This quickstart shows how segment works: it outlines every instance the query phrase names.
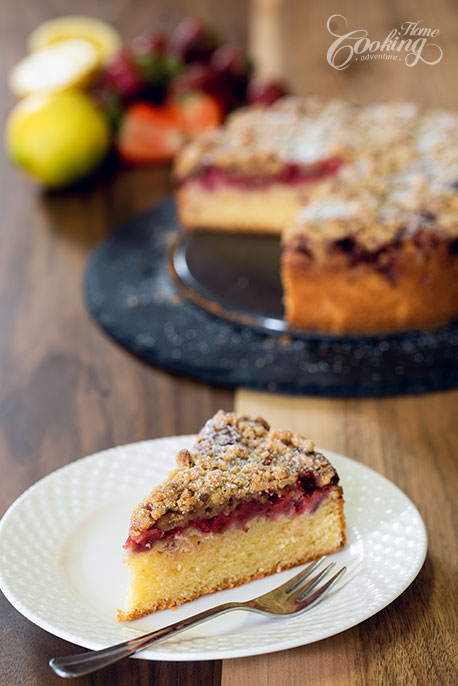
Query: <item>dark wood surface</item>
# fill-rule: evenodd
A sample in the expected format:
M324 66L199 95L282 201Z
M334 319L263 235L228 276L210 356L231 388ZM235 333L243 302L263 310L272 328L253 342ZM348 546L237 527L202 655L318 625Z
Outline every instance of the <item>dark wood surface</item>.
M354 628L317 643L269 655L223 662L222 686L240 686L251 683L279 686L286 674L288 686L303 686L306 682L316 686L374 684L457 684L458 654L456 647L458 628L458 546L456 540L458 509L456 490L458 483L458 432L457 427L458 391L383 399L343 400L271 396L242 390L237 392L235 406L240 412L259 413L275 426L287 426L312 437L321 448L340 452L374 469L399 486L417 506L425 523L429 539L428 552L424 566L411 586L388 607Z
M2 157L0 175L1 218L0 235L0 469L0 511L4 511L22 491L44 475L73 460L111 446L153 437L193 432L219 407L232 408L232 393L171 376L157 369L149 368L113 344L90 320L83 302L81 284L85 260L90 250L114 227L137 212L147 208L170 191L169 169L123 170L65 192L43 193ZM21 616L2 596L0 614L0 685L47 685L63 683L48 667L48 658L81 650L41 630ZM200 684L207 686L220 683L220 663L157 663L131 660L93 677L79 680L81 684L145 685ZM2 2L0 48L3 76L25 51L26 35L43 19L61 13L75 13L75 2ZM134 36L159 16L162 23L173 26L186 9L184 3L162 3L162 8L147 1L107 3L106 10L97 13L116 22L125 36ZM2 78L2 123L14 101ZM93 3L77 3L79 13L95 14Z
M153 204L170 189L168 169L124 170L106 174L73 190L44 194L1 157L0 172L0 509L2 513L25 488L47 473L75 459L107 447L146 438L195 431L215 409L233 407L233 393L174 377L144 365L108 340L89 319L82 300L81 280L87 253L118 223ZM77 683L99 685L193 685L284 684L454 684L457 680L456 634L457 525L456 496L458 489L456 450L458 444L457 393L446 393L416 398L375 401L311 401L307 407L309 433L322 444L367 462L396 482L419 506L435 544L418 581L395 604L367 623L323 643L275 655L220 663L158 663L130 660ZM338 94L360 100L401 97L442 105L458 106L455 72L458 64L458 9L447 2L372 3L354 2L339 3L284 0L212 0L115 1L100 3L64 0L3 0L0 7L0 52L2 77L25 51L26 36L43 19L65 13L93 14L112 21L128 38L155 24L171 28L184 13L194 13L220 24L231 39L242 46L250 39L265 71L286 73L298 91ZM439 27L444 59L436 68L421 66L414 70L390 64L363 65L342 73L330 69L324 57L330 41L324 25L328 15L341 11L355 28L362 26L379 38L402 20L414 18ZM44 686L61 683L48 669L48 658L80 650L35 627L12 608L2 596L0 612L0 686ZM14 101L3 78L1 84L1 127ZM239 407L248 400L238 397Z

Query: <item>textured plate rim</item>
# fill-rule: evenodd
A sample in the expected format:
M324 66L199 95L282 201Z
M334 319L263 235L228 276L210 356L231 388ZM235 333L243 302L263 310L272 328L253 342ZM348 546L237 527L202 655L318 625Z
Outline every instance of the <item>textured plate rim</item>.
M426 527L418 509L406 494L391 481L365 464L334 451L319 448L332 460L336 458L344 464L349 462L354 467L375 476L382 481L384 485L401 497L412 510L417 519L418 530L421 539L417 549L417 563L411 571L409 578L384 602L375 609L370 609L366 614L338 629L333 628L320 634L315 638L303 640L296 637L289 641L283 640L277 645L261 644L255 648L251 647L226 650L216 649L210 653L208 649L197 651L180 653L162 648L168 644L161 644L153 649L148 649L136 655L136 659L177 661L198 661L220 659L230 659L271 653L311 644L341 633L365 621L385 608L400 596L413 582L423 566L428 548ZM8 526L9 519L28 498L31 493L41 488L61 474L80 467L84 463L95 462L115 453L123 451L134 451L140 448L180 440L188 442L194 440L196 435L190 434L151 439L117 446L83 457L59 468L34 483L15 499L5 512L0 521L0 554L4 529ZM12 606L31 622L55 636L79 646L89 649L105 648L110 643L93 641L56 626L52 622L39 617L9 588L8 581L0 566L0 589ZM139 629L135 629L138 634L142 633Z

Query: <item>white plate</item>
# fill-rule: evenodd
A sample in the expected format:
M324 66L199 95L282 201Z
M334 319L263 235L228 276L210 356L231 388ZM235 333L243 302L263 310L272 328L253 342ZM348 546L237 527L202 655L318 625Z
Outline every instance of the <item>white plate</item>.
M75 462L49 475L30 488L13 503L0 522L0 585L7 598L28 619L57 636L87 648L100 648L165 625L222 602L249 599L269 590L298 571L291 570L227 591L205 596L174 611L164 610L130 623L117 623L116 608L123 606L128 578L122 562L122 550L132 509L154 484L163 479L174 463L176 451L190 445L194 436L179 436L117 447ZM345 495L349 545L332 557L349 568L339 585L319 604L301 616L285 619L271 619L240 611L214 619L139 654L140 658L162 660L190 660L232 658L281 650L309 643L336 634L368 618L396 598L415 578L424 561L427 545L425 528L417 509L399 489L379 474L348 458L326 451L340 475Z

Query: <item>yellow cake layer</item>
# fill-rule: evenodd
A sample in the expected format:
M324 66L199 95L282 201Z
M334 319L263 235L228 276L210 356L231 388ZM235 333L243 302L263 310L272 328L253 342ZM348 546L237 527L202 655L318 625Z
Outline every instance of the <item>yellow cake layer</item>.
M205 189L199 182L188 181L176 193L179 218L183 226L189 229L203 228L250 232L281 233L285 226L291 224L308 199L310 183L290 185L272 183L264 189L241 189L231 186L224 186L210 190Z
M149 551L141 552L128 551L127 557L130 579L126 610L118 614L119 619L128 620L137 618L156 610L173 607L205 594L232 587L306 562L322 555L338 551L345 543L345 529L342 492L340 486L334 486L328 496L315 513L293 516L280 516L274 520L256 516L249 522L247 532L235 525L221 534L204 534L194 528L190 529L179 539L159 542Z

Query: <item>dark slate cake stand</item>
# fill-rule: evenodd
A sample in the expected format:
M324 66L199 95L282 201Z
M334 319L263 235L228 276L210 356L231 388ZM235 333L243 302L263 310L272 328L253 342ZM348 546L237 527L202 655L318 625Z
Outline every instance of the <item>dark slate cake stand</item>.
M87 265L84 285L86 300L92 316L111 337L142 360L175 373L219 385L250 388L287 393L343 397L377 396L423 392L458 387L458 322L433 333L416 332L374 337L327 336L311 332L290 332L282 319L278 240L271 238L201 234L180 235L173 200L168 199L151 210L129 221L105 240L91 255Z

